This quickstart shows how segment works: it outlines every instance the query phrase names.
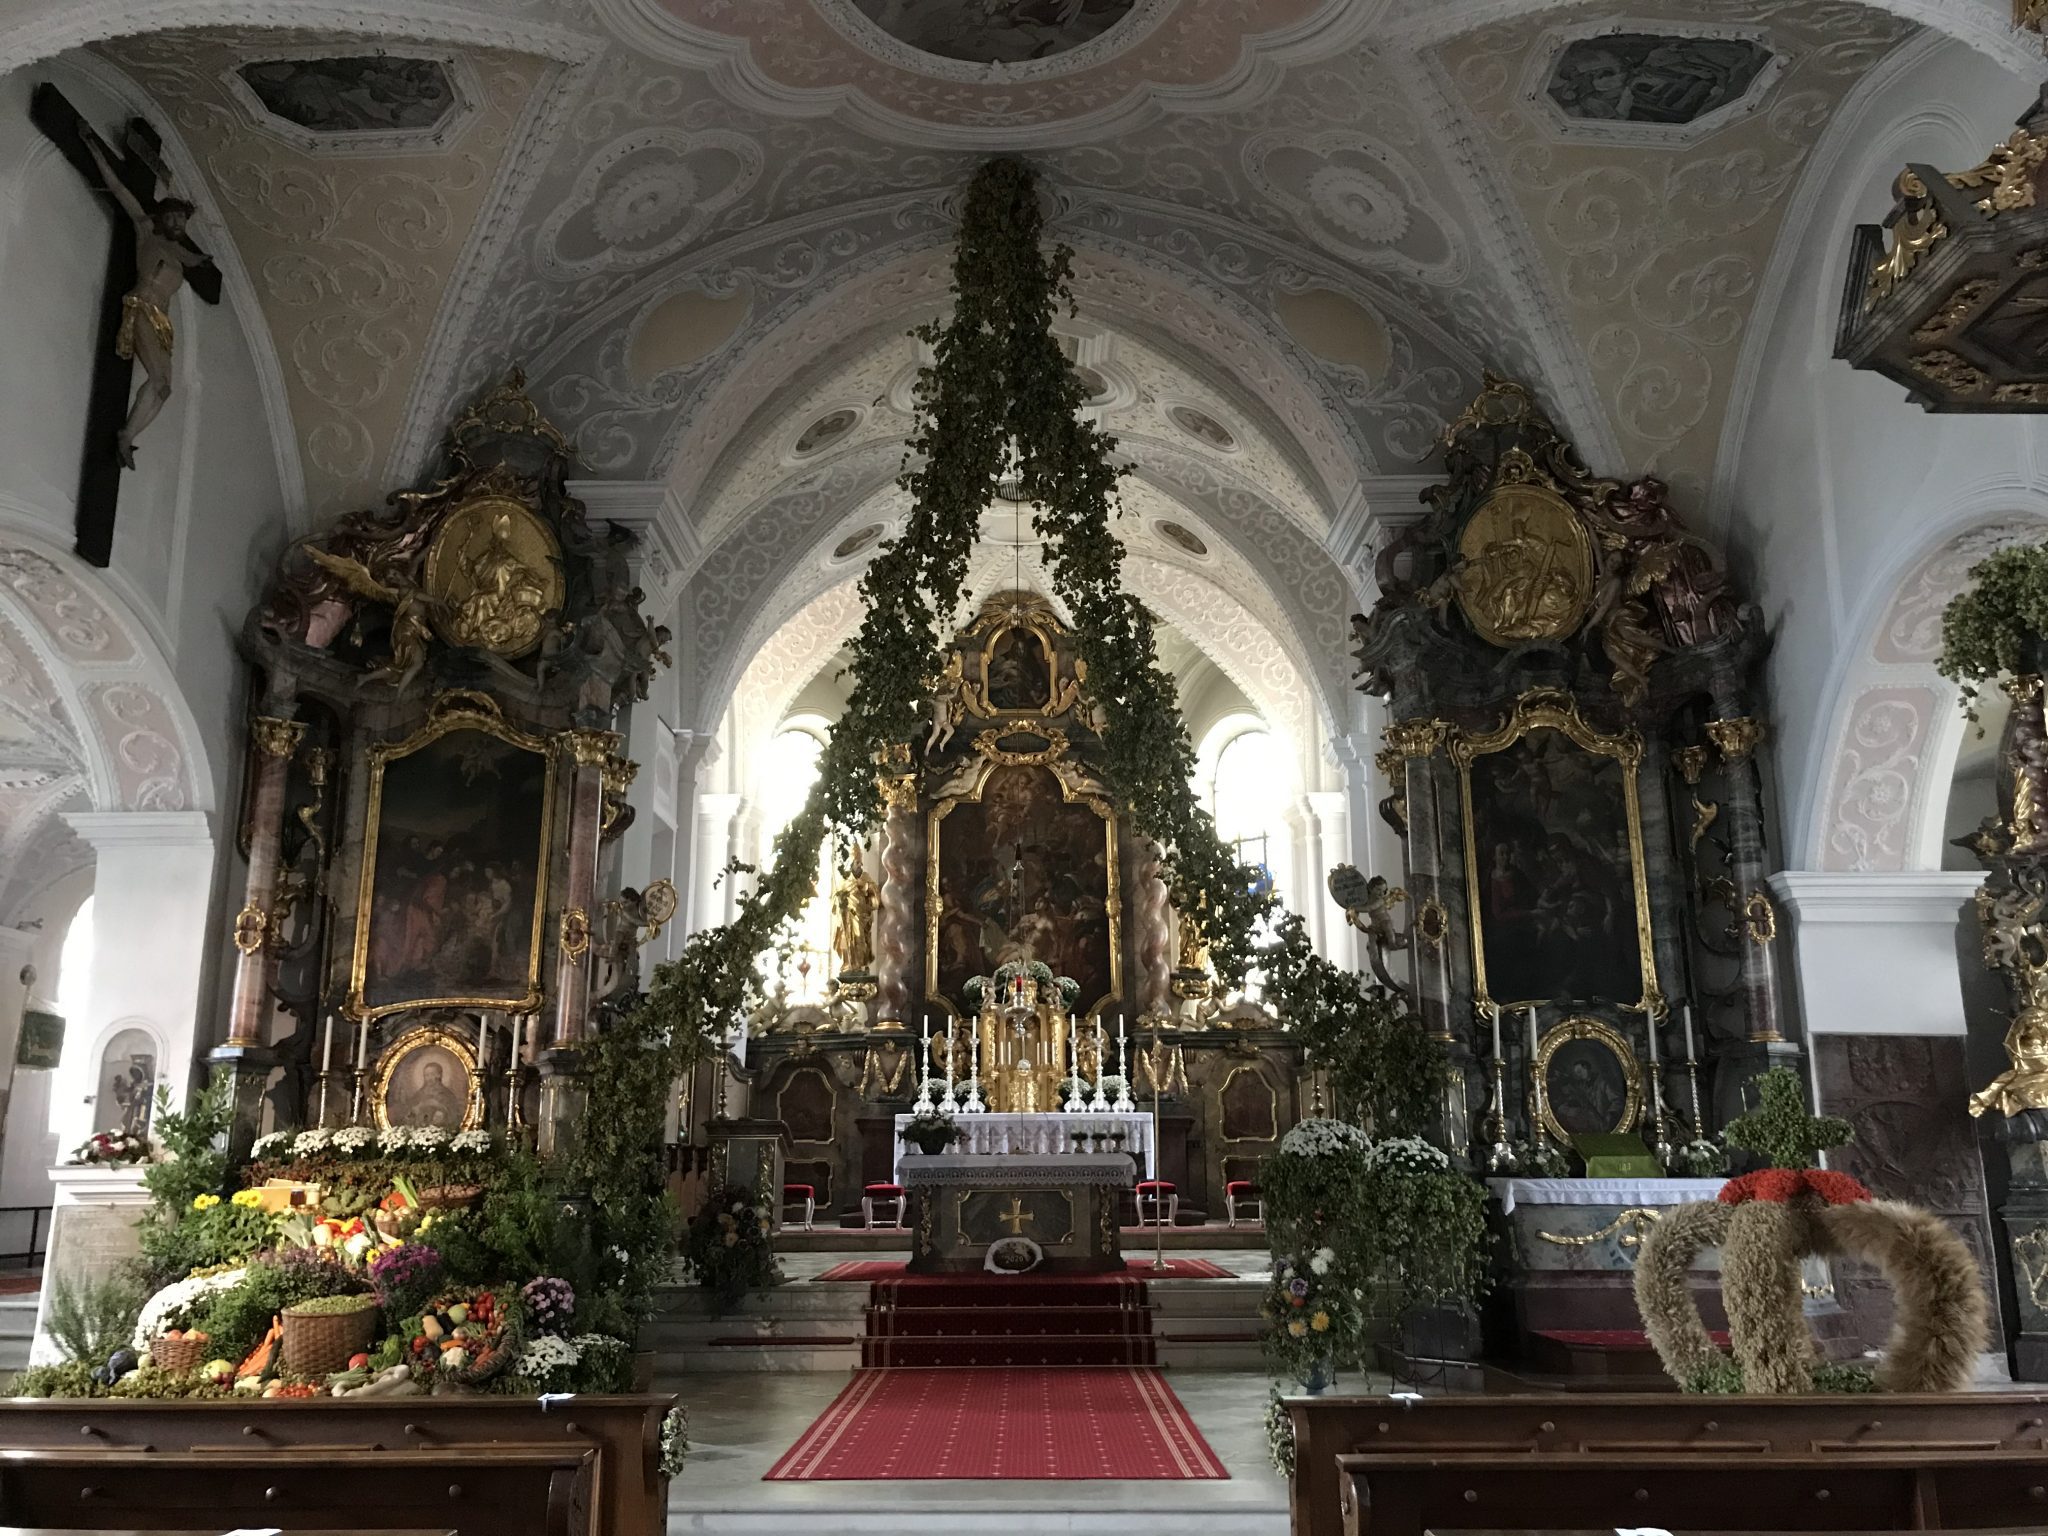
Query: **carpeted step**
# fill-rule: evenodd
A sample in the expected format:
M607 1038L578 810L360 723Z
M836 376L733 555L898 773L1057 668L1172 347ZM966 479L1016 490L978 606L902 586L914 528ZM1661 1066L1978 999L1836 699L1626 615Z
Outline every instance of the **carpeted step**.
M867 1332L870 1336L917 1337L992 1337L1106 1335L1149 1331L1149 1311L1111 1306L1012 1306L989 1309L898 1305L892 1308L869 1308Z
M1068 1367L1145 1366L1157 1364L1156 1341L1144 1334L1089 1335L1018 1337L971 1335L948 1337L870 1337L862 1342L863 1367Z
M1105 1307L1142 1308L1148 1301L1145 1283L1126 1274L1070 1277L988 1277L914 1276L876 1281L869 1288L872 1307L949 1308L979 1312L1008 1307Z

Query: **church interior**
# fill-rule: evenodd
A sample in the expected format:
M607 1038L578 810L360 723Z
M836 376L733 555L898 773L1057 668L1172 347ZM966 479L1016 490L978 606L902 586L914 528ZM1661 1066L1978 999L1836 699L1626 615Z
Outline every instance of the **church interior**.
M1060 1532L1073 1536L1419 1536L1425 1531L2048 1529L2048 433L2048 22L2048 0L11 0L0 8L0 1532L406 1531L418 1536Z

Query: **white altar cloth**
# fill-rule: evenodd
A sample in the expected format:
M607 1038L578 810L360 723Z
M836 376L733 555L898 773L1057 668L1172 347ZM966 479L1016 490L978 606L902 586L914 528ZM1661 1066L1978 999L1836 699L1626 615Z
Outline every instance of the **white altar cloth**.
M1727 1181L1721 1178L1677 1178L1613 1177L1609 1178L1490 1178L1485 1182L1500 1202L1504 1213L1512 1213L1518 1204L1573 1206L1636 1206L1656 1208L1713 1200Z
M1124 1133L1124 1153L1140 1158L1147 1178L1156 1177L1156 1153L1153 1115L1148 1111L1121 1112L980 1113L955 1115L954 1123L965 1135L949 1151L950 1155L983 1154L1009 1154L1074 1155L1072 1135L1077 1132ZM901 1185L903 1158L907 1148L900 1135L913 1116L902 1114L895 1116L896 1143L893 1180Z

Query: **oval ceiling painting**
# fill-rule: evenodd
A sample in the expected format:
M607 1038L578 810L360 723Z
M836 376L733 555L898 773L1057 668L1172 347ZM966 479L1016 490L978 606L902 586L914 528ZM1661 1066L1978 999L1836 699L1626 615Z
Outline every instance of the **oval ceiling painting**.
M853 0L857 9L885 33L925 53L968 62L1014 64L1052 57L1094 41L1132 11L1138 0Z

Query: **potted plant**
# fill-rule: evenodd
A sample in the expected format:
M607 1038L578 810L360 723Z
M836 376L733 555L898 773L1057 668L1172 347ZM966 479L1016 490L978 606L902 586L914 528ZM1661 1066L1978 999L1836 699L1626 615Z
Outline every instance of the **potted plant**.
M1976 701L1983 684L2008 674L2041 674L2048 666L2048 545L2028 544L1997 550L1970 570L1971 586L1950 601L1943 613L1941 653L1936 668L1960 686L1966 713L1974 721L1977 717Z
M960 1138L961 1133L951 1116L936 1111L918 1113L903 1128L899 1138L927 1155L942 1152Z

